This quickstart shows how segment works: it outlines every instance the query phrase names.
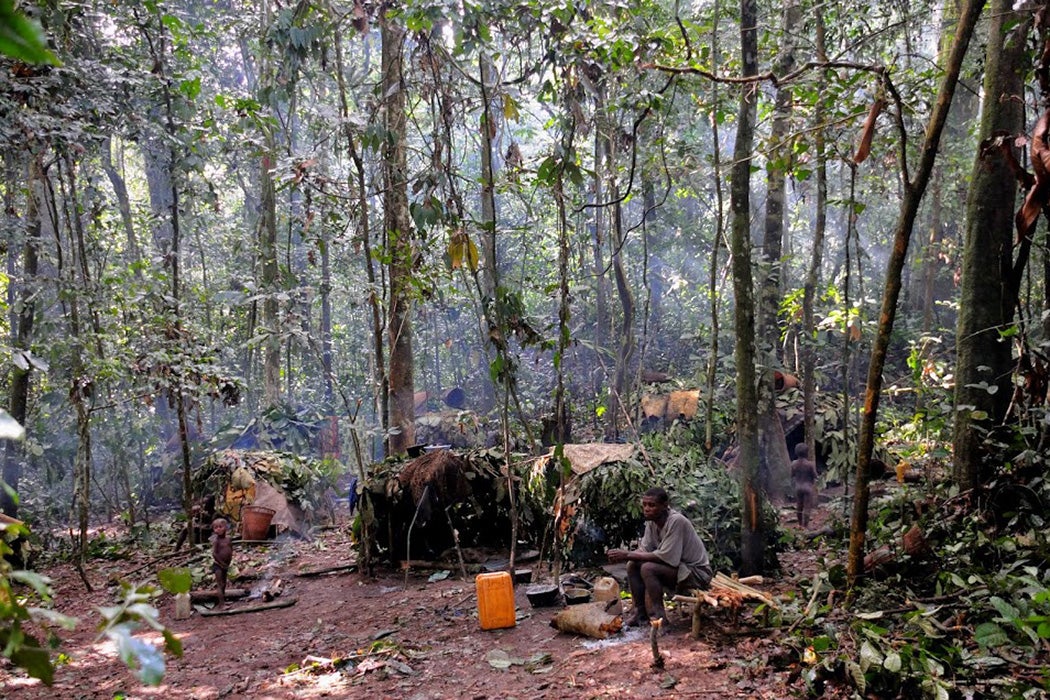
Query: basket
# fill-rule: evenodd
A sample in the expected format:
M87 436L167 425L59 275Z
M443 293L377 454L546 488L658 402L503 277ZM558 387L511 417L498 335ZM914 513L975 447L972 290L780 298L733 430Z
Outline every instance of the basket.
M260 506L250 505L242 508L241 515L241 535L243 540L267 540L270 525L276 511L270 508Z

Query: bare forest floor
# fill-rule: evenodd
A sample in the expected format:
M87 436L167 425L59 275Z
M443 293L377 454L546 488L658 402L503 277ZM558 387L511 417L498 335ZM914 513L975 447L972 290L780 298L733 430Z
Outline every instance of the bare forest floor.
M161 620L183 641L183 657L169 657L162 686L144 687L118 657L112 643L96 639L97 607L115 604L118 588L106 582L129 577L136 582L153 580L156 569L172 565L171 560L153 564L145 553L131 559L89 561L87 575L95 590L88 593L78 573L66 563L43 571L54 579L55 609L81 619L74 632L59 631L61 658L50 689L0 659L1 696L11 699L40 698L427 698L498 699L509 698L738 698L775 699L805 695L798 649L779 643L780 633L746 610L734 621L726 610L706 609L706 626L698 640L690 636L690 611L684 606L670 612L671 629L658 640L666 666L654 670L649 635L634 628L603 642L558 632L548 624L558 608L531 608L522 585L516 586L517 625L507 630L483 631L478 624L474 578L464 581L454 572L445 580L429 581L430 571L414 571L406 581L404 573L381 569L376 578L346 571L313 577L298 576L301 571L350 564L356 555L345 526L317 532L311 541L291 540L266 546L237 545L234 561L239 570L286 582L279 600L297 599L291 607L237 615L174 620L174 599L165 593L157 599ZM788 595L817 569L818 546L802 535L791 508L780 510L787 530L796 534L794 549L781 553L782 575L756 587L776 595ZM822 506L808 529L819 530L828 516ZM230 610L255 605L260 601L232 601ZM160 635L143 633L143 638L156 644Z

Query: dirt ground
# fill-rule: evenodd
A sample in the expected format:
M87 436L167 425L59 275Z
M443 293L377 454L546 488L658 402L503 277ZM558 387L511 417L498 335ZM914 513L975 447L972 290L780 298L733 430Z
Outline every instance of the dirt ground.
M115 604L116 587L106 585L150 560L91 561L88 574L96 590L89 594L75 571L67 565L44 571L54 579L57 609L81 619L75 632L60 632L62 656L50 689L0 659L0 680L5 698L256 698L460 698L467 700L518 698L683 698L696 697L777 699L804 695L797 653L777 643L778 634L746 611L734 622L727 611L708 609L700 639L691 638L688 605L670 612L671 629L658 640L665 668L651 668L653 656L648 633L634 629L602 641L560 633L549 625L558 608L531 608L522 585L516 586L517 626L485 632L479 628L474 579L462 580L454 570L443 580L430 581L431 571L413 571L407 581L403 573L386 570L373 579L354 571L304 578L299 572L352 563L355 554L344 526L319 532L311 541L290 540L266 546L237 546L234 562L240 571L260 574L265 582L279 576L286 584L278 600L297 600L291 607L243 614L174 620L174 599L165 593L156 601L163 621L183 641L183 657L169 657L162 686L144 687L117 657L112 643L96 639L97 607ZM783 576L756 587L779 596L815 571L816 553L807 546L781 554ZM785 507L781 514L788 528L798 532L793 511ZM231 611L261 603L257 600L230 602ZM820 529L827 514L819 510L809 529ZM145 582L162 563L131 577ZM142 634L142 638L159 644L159 634Z

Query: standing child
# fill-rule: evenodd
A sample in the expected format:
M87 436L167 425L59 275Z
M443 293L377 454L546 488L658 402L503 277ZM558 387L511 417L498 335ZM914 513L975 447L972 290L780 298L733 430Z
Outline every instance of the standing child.
M228 571L231 565L233 550L232 542L228 535L228 522L222 518L217 518L212 522L213 540L213 548L212 552L213 560L212 570L215 575L219 607L225 607L225 593Z
M817 478L816 463L809 458L808 446L804 443L799 443L795 449L796 458L790 465L791 476L795 490L798 524L804 528L808 525L810 514L813 508L815 500L815 486Z

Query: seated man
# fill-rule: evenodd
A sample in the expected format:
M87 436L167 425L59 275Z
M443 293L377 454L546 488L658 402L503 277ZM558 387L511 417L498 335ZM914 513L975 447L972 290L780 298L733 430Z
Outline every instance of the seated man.
M708 587L714 575L705 546L688 518L669 507L669 498L665 488L651 488L642 495L642 507L645 524L644 534L638 550L613 549L606 552L611 563L627 562L627 576L633 602L632 612L624 621L624 626L634 626L648 623L651 618L665 619L663 596L665 588L676 590L704 589Z

